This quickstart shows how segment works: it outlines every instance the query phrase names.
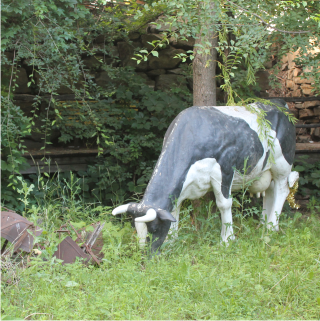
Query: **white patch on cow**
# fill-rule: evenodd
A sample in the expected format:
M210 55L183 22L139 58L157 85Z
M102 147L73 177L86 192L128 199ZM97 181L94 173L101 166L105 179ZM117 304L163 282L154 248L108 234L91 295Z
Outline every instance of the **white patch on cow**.
M195 162L190 168L188 172L175 208L172 213L177 221L172 225L170 233L176 233L178 227L180 204L186 199L195 200L193 199L198 199L205 195L209 190L213 190L216 198L217 205L221 213L222 228L221 237L223 242L228 242L228 240L233 238L232 217L231 209L232 203L232 198L226 199L223 195L221 190L222 176L221 167L214 158L208 158Z
M220 106L222 107L216 106L210 106L208 107L199 107L202 108L212 108L216 109L225 114L229 116L241 119L248 123L251 129L258 133L259 131L257 120L257 115L252 113L242 106ZM257 109L258 112L259 108L254 104L250 105Z
M205 195L208 191L212 189L211 181L212 179L216 180L221 190L222 175L220 166L214 158L207 158L202 160L195 162L190 168L187 174L179 197L177 203L179 207L183 200L188 199L193 200L198 199Z
M248 189L250 193L254 194L258 194L260 198L260 193L263 193L270 185L272 178L271 172L272 171L268 170L262 173L260 177L255 179L251 184Z
M295 183L299 178L299 173L295 171L291 172L288 178L288 183L290 188L292 188Z

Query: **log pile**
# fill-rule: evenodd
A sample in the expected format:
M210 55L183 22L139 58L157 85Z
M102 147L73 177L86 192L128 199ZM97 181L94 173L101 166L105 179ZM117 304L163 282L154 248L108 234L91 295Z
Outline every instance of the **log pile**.
M298 66L294 61L298 56L298 52L290 53L282 57L282 64L281 69L284 73L283 78L287 80L285 81L286 91L286 96L291 97L308 97L317 95L314 86L315 81L314 78L308 75L309 70L303 66ZM318 100L296 102L290 105L293 114L298 118L300 124L315 124L320 123L320 96ZM310 141L320 141L320 127L315 128L301 128L297 129L297 142L306 143ZM319 52L320 50L316 48Z

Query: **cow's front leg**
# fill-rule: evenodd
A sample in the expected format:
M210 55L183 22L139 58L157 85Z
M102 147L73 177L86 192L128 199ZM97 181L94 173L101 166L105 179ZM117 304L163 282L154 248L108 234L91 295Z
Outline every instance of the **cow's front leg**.
M176 222L172 222L171 225L168 235L169 235L174 238L177 238L178 234L179 220L179 216L180 212L181 202L180 205L175 208L172 213L171 213L176 220Z
M216 199L217 205L221 213L221 220L222 224L221 235L222 242L228 243L228 240L232 240L234 239L233 224L231 208L232 206L232 198L227 199L221 194L218 198L216 195Z
M141 249L142 248L144 247L146 243L146 239L148 232L146 223L140 222L135 222L135 226L137 233L139 241L139 245Z
M228 240L233 240L234 238L232 214L231 210L232 204L232 197L227 198L223 195L222 190L222 172L220 167L221 166L217 164L213 169L211 177L211 183L216 200L217 207L219 208L221 215L221 220L222 224L221 235L222 242L228 243ZM230 196L231 190L232 180L228 189Z
M231 210L232 204L232 199L231 197L227 199L223 196L222 192L215 188L214 187L214 192L216 200L217 206L219 208L221 215L221 220L222 224L221 235L222 242L228 243L228 240L232 240L234 239L233 226L232 214Z

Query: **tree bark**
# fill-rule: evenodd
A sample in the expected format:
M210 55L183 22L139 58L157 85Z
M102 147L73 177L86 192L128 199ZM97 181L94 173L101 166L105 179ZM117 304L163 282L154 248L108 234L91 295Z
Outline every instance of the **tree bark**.
M210 54L199 53L200 49L196 45L194 48L193 75L193 106L216 106L217 99L216 94L216 70L217 50L214 48L218 46L218 34L214 31L210 31L205 35L199 34L194 44L202 44L205 42L211 42L211 47ZM211 7L212 11L214 8L214 4L212 1ZM209 26L204 26L207 31ZM209 21L204 23L210 23Z

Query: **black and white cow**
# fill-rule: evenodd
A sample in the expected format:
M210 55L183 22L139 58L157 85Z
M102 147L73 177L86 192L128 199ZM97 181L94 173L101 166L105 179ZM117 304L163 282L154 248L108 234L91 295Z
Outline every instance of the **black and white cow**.
M157 252L164 241L171 226L171 231L177 230L181 203L186 199L197 199L205 195L208 191L213 189L218 207L221 213L222 227L221 236L223 243L233 238L232 217L231 208L232 204L231 191L240 190L244 179L239 173L244 167L245 160L247 160L247 169L245 180L257 179L251 186L249 191L263 197L263 219L273 228L277 230L279 218L284 203L289 193L289 185L291 188L298 178L298 172L290 172L295 154L295 128L284 113L280 111L273 105L264 105L260 103L252 104L255 109L262 108L267 114L266 118L271 124L271 131L265 134L270 136L273 143L272 149L266 139L260 140L257 119L257 115L248 111L243 107L232 106L216 107L191 107L181 112L170 125L165 136L162 150L141 203L131 203L117 207L113 210L112 215L127 213L135 218L135 224L141 244L145 242L148 232L152 235L151 251ZM278 99L272 102L282 107L287 106L284 101Z

